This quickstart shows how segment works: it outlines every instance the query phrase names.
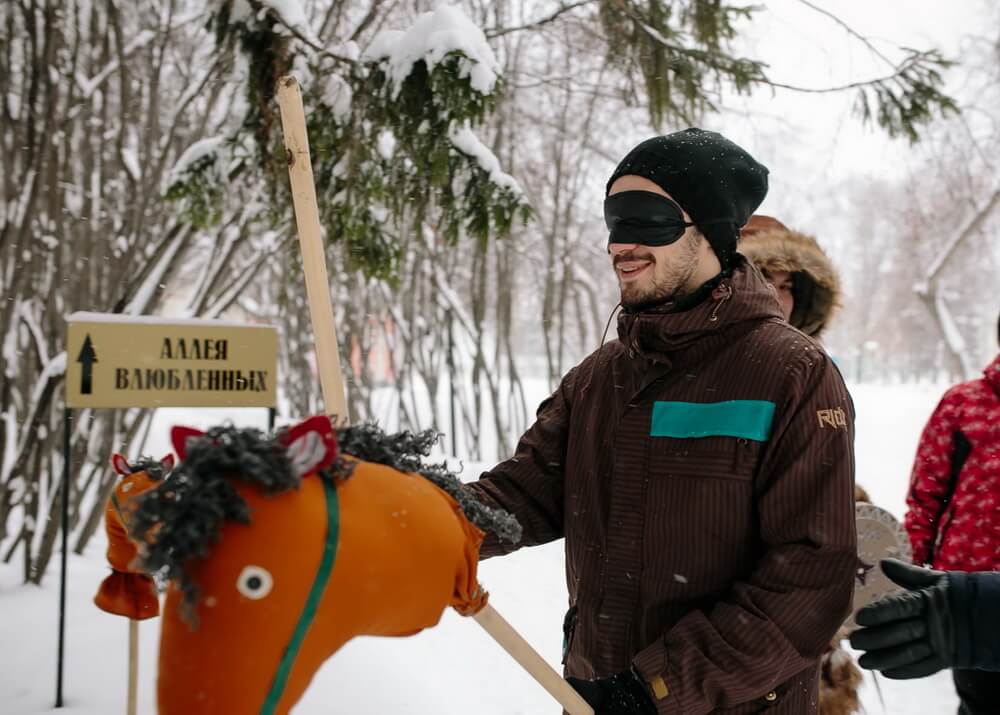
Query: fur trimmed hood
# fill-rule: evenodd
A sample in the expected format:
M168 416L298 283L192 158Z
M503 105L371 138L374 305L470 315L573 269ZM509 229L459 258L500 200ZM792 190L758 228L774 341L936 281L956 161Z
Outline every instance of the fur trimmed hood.
M789 323L812 337L818 338L840 305L842 296L839 277L829 258L812 236L788 229L770 217L754 216L742 232L737 250L762 271L786 271L793 274L795 304Z

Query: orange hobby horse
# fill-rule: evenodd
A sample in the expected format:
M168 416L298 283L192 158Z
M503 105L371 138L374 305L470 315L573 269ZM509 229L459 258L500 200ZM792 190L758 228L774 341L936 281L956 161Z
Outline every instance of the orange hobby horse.
M314 417L271 438L253 429L218 427L204 433L175 427L172 436L181 464L159 487L142 495L128 521L132 537L140 543L144 567L169 579L161 632L157 696L160 715L287 713L301 697L319 666L355 635L404 636L436 624L448 605L469 616L485 606L486 595L477 582L478 549L484 534L466 516L514 541L521 529L510 516L471 501L443 467L422 468L417 453L426 454L427 435L386 435L372 425L335 429L327 417ZM454 481L452 491L463 505L430 480L449 488L441 476Z
M112 571L101 583L94 600L95 604L104 611L136 620L143 620L159 615L159 603L156 585L152 577L143 571L137 562L138 548L128 536L126 524L135 505L134 498L159 485L164 477L174 466L174 456L168 455L161 460L142 459L131 465L122 454L115 453L111 460L112 467L120 478L111 494L106 507L104 523L108 541L107 558Z

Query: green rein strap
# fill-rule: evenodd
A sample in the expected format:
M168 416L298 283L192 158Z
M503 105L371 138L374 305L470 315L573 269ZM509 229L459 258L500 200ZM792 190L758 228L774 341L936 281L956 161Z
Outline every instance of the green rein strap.
M260 711L261 715L272 715L283 694L296 658L315 616L317 609L335 562L339 533L339 504L335 487L330 479L318 477L323 482L327 508L327 535L320 564L298 622L276 672L270 689Z

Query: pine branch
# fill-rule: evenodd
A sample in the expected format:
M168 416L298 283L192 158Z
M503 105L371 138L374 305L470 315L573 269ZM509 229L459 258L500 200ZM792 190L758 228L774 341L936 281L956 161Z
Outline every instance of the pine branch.
M863 80L827 87L807 87L774 81L766 77L759 82L776 88L803 93L818 94L827 94L879 86L892 82L903 84L900 80L904 77L909 70L920 67L924 61L936 62L948 62L939 56L936 51L931 51L912 54L895 66L891 73L877 78Z
M484 31L487 38L492 39L508 34L521 31L537 29L555 21L563 15L583 6L594 4L598 0L579 0L579 1L560 6L557 10L544 17L519 26L504 28L493 28Z
M895 64L878 49L874 45L868 38L855 30L849 25L831 12L819 7L808 0L799 0L799 2L818 13L827 17L840 26L850 35L854 37L861 42L888 65L892 66Z

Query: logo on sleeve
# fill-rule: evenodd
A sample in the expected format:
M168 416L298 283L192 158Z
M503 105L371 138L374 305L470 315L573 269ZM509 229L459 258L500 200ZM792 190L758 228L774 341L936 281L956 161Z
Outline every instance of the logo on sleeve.
M842 427L846 429L847 425L845 409L839 408L827 409L818 410L817 415L820 429L828 426L835 429Z

